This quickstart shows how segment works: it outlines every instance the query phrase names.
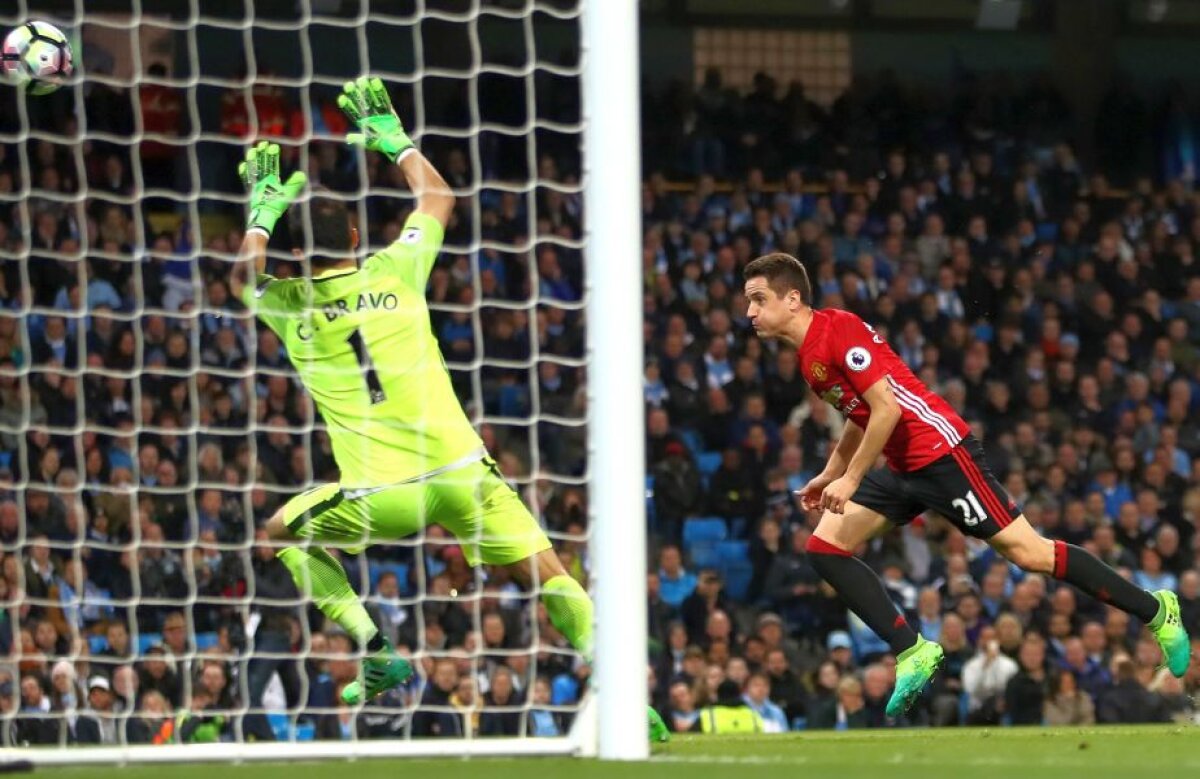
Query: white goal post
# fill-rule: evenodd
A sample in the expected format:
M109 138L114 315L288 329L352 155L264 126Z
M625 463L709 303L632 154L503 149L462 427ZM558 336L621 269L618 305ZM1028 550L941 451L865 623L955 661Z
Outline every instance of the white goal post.
M401 25L411 18L391 12L394 7L417 8L416 17L472 25L471 39L477 48L481 14L522 22L527 47L533 46L533 24L526 19L538 13L577 24L581 121L573 130L583 139L578 193L582 194L584 284L577 310L586 322L586 473L576 483L587 487L589 573L596 614L595 667L569 733L555 737L353 739L341 741L42 747L0 748L0 761L27 759L40 765L208 762L401 757L595 756L610 760L643 760L649 756L647 717L646 515L645 511L640 179L641 175L639 79L638 0L466 0L448 4L439 0L358 0L359 17L348 21L331 16L342 4L320 0L297 0L297 20L255 20L252 0L246 0L247 16L244 20L205 17L203 0L189 0L185 16L153 18L154 28L186 39L181 56L197 56L195 28L202 24L241 30L252 83L255 73L254 34L299 29L310 23L359 25L354 35L362 69L370 70L367 25ZM40 12L38 0L19 0L0 9L0 34L24 19L43 19L66 28L78 47L79 25L92 21L87 0L75 0L73 16L63 16L59 2ZM201 200L218 197L204 187L209 178L186 143L205 138L201 128L191 127L192 138L163 139L179 154L193 188L178 210L199 221ZM459 74L422 65L421 35L413 34L415 74L387 73L393 81L410 83L416 95L415 134L429 121L420 103L422 75L447 80ZM553 53L539 61L533 54L517 67L495 66L497 72L525 77L531 107L538 68L554 71ZM138 38L137 29L155 3L134 2L135 18L102 17L100 25ZM115 86L120 80L88 72L87 51L74 51L84 75L62 91L81 100L89 78ZM187 93L185 111L196 112L198 86L229 86L225 79L206 84L195 66L180 85ZM46 136L31 124L31 112L22 104L20 146ZM20 153L24 181L17 195L24 201L37 196L29 181L30 149ZM134 145L153 136L137 122L131 137L117 139ZM81 181L78 193L63 199L82 212L87 184ZM457 193L461 199L477 197L490 183L484 180ZM534 265L531 302L512 305L534 309L539 302ZM544 126L531 110L525 128L530 135ZM133 46L134 69L145 72L144 52ZM533 172L522 194L532 198L540 183ZM475 340L481 339L477 295L472 316ZM298 54L311 78L314 50ZM27 206L0 193L0 205ZM21 315L53 313L28 305ZM477 373L487 360L475 357L469 368ZM140 184L141 165L133 163L134 182ZM314 112L305 91L303 112ZM125 203L137 210L138 193ZM86 246L71 260L90 255ZM531 373L538 368L536 344ZM482 246L476 232L472 252ZM0 132L0 144L14 142ZM137 328L137 317L123 319ZM249 555L249 543L237 551ZM141 213L132 218L142 228Z

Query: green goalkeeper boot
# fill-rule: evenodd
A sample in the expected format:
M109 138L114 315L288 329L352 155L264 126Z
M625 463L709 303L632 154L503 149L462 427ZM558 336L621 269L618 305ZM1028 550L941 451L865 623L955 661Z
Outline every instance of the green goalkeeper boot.
M1160 605L1158 613L1148 626L1155 637L1161 649L1166 666L1176 678L1184 676L1188 668L1191 652L1189 637L1182 625L1179 604L1176 594L1168 590L1160 590L1152 593Z
M890 717L898 717L906 712L912 705L944 660L944 651L940 645L919 636L916 644L900 654L897 659L895 688L886 707L886 714Z
M386 691L404 683L413 675L413 668L410 662L398 655L388 639L384 639L384 647L372 656L364 658L359 680L347 684L342 693L341 698L347 705L357 705L370 700Z
M648 707L649 727L649 738L652 743L665 743L670 741L670 733L665 723L657 711L652 707Z

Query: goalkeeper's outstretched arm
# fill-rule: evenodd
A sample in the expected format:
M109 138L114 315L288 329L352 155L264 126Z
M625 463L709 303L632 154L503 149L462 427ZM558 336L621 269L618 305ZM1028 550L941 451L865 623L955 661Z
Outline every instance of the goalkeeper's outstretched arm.
M379 78L363 77L344 84L343 93L338 99L338 105L360 131L347 136L348 143L381 153L400 166L408 185L418 199L417 211L437 220L445 228L455 205L455 198L450 188L434 167L417 148L405 130L391 103L387 90Z
M239 165L239 176L250 190L247 229L230 278L230 292L240 301L245 287L254 283L255 278L265 271L267 245L275 225L305 186L307 176L301 171L293 172L286 182L281 181L279 160L280 150L278 145L266 142L261 142L247 150L245 161Z
M443 227L447 225L454 208L456 200L449 186L437 170L421 152L414 147L400 156L397 163L401 169L409 187L417 197L416 211L438 220Z

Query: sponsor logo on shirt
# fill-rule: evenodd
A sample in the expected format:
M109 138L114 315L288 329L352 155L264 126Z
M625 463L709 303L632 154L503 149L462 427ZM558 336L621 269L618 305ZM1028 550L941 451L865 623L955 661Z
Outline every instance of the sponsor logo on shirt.
M821 396L824 401L833 406L840 409L840 406L843 399L844 391L842 386L835 384L823 393Z
M865 370L870 366L872 359L870 352L862 346L856 346L849 349L845 356L845 363L850 370L857 372L861 372Z

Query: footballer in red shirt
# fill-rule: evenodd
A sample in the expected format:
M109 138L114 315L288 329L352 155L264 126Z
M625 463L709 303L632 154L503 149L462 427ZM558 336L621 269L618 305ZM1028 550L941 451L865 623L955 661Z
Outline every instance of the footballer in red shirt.
M775 252L751 261L744 270L748 317L759 337L780 339L796 348L801 373L815 394L843 413L847 424L823 471L799 491L803 507L824 511L807 545L808 558L819 574L835 588L846 605L887 642L897 657L896 685L886 710L891 718L907 712L944 658L941 647L919 636L896 609L878 576L852 554L860 544L931 509L946 517L963 532L986 540L1001 554L1025 570L1051 575L1142 619L1155 635L1171 672L1179 678L1187 671L1191 646L1181 622L1177 597L1167 590L1151 593L1138 587L1080 547L1042 537L1031 526L986 464L981 444L953 408L921 382L870 325L853 313L834 309L814 310L810 283L803 265L792 256ZM887 466L874 467L882 454Z

